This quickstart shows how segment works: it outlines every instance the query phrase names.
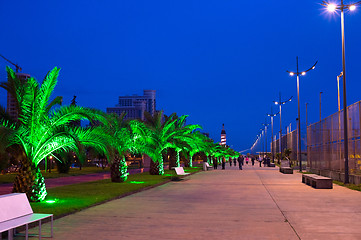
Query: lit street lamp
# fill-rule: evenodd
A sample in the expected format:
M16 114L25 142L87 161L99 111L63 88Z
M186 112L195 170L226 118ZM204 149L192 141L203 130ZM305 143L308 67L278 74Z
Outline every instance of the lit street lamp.
M274 164L274 151L273 136L273 118L279 114L279 112L275 114L273 114L272 107L271 108L271 113L266 115L270 117L271 117L271 130L272 134L271 137L272 135L271 143L272 157L272 161Z
M361 5L361 1L351 4L343 4L343 0L341 0L341 4L337 5L338 4L331 3L324 1L320 4L326 7L327 7L328 11L333 12L337 10L341 10L341 27L342 49L342 60L343 72L342 70L343 76L343 103L344 107L343 111L344 119L344 148L345 168L345 177L344 182L345 184L349 183L349 179L348 158L348 140L347 113L346 92L346 80L345 59L345 44L344 23L344 11L345 9L349 9L351 11L355 10L357 5Z
M279 93L279 101L272 101L277 105L279 105L280 124L280 128L279 145L280 157L281 159L278 160L281 160L282 158L282 146L281 140L282 136L282 105L290 101L291 101L291 100L293 96L292 96L286 101L282 101L281 97L281 93Z
M297 71L295 72L289 71L285 71L287 72L292 76L296 75L297 77L297 86L298 104L298 143L298 153L300 172L302 172L302 168L301 149L301 138L300 113L300 105L299 86L299 75L303 75L303 76L309 71L315 69L315 67L317 63L317 60L313 66L305 71L301 71L300 73L298 66L298 57L296 57L296 61Z

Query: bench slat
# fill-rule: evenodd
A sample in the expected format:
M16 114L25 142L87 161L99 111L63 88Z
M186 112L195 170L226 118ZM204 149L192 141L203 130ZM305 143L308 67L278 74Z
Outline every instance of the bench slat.
M6 221L0 223L0 232L2 232L25 225L25 224L29 224L44 219L51 217L54 214L42 214L34 213L36 214L31 214L17 218Z

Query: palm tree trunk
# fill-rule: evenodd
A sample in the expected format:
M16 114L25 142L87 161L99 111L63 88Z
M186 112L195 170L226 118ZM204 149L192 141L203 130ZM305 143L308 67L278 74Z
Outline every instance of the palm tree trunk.
M19 173L16 177L14 183L12 192L17 193L26 193L28 198L32 202L38 202L44 200L47 194L44 179L38 166L33 165L35 164L30 164L27 160L23 160L21 168L19 169Z
M176 166L176 167L180 167L180 151L182 150L177 150Z
M169 170L171 170L175 167L178 167L177 162L177 155L178 151L174 150L176 149L169 148L168 152L169 156Z
M116 157L111 165L110 169L111 179L112 182L125 182L127 179L127 175L128 177L129 173L127 173L127 167L124 155L122 160L118 157Z
M162 175L164 174L164 170L163 163L162 155L161 153L159 157L158 155L158 159L156 158L152 158L150 164L150 168L149 173L152 175Z

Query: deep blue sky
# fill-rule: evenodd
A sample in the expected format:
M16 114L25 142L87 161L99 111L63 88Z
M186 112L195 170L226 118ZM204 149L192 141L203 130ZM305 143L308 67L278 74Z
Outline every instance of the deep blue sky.
M57 66L61 68L58 86L55 93L64 97L64 103L69 103L73 95L77 95L78 105L98 108L103 110L116 104L120 95L142 94L143 89L157 89L157 108L165 110L166 115L176 111L179 115L190 114L189 123L199 123L216 141L220 141L221 125L225 124L227 135L227 143L237 150L250 148L272 105L272 101L277 99L280 91L285 98L292 96L297 99L296 78L288 75L285 70L296 70L296 56L299 56L300 70L307 69L318 59L317 68L301 79L301 121L305 122L305 102L309 102L309 122L316 122L319 118L319 92L322 91L322 116L326 117L337 111L337 92L336 77L342 70L340 20L339 15L326 13L316 0L265 1L244 1L186 0L180 1L158 0L117 1L73 0L54 1L0 0L0 53L20 65L24 71L41 80L52 67ZM361 100L361 8L353 12L346 13L346 48L348 104ZM283 126L292 123L292 129L296 128L297 100L283 107ZM0 81L6 81L5 66L9 64L0 59ZM0 104L6 105L5 91L0 91ZM275 117L275 131L279 130L279 118Z

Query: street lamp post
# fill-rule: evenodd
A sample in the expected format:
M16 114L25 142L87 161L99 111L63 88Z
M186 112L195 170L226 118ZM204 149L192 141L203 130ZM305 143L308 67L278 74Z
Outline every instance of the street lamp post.
M266 121L263 125L265 129L265 153L267 154L268 151L267 146L267 141L268 143L267 138L267 127L269 124L268 125Z
M282 105L290 101L291 101L291 100L293 96L291 96L288 100L284 101L282 101L281 97L281 93L279 93L279 101L272 101L277 105L279 105L280 124L280 130L279 143L280 159L281 157L280 161L282 158L282 141L281 143L282 135Z
M264 140L263 135L264 131L261 127L260 131L261 130L260 138L261 140L261 147L262 151L261 149L261 154L264 155Z
M337 10L341 10L341 27L342 49L342 62L343 72L342 70L343 76L343 101L344 109L343 107L344 123L344 148L345 168L345 177L344 182L345 184L349 183L348 154L348 133L347 114L346 91L346 81L345 58L345 44L344 21L344 11L345 9L349 9L351 11L355 10L357 5L361 5L361 1L351 4L343 4L343 0L341 0L341 4L339 5L333 3L325 2L327 1L322 1L321 5L327 7L328 11L333 12Z
M319 114L320 114L319 119L320 117L320 123L322 119L321 114L321 96L323 92L320 92L319 98L320 100L320 104L319 102L320 107Z
M305 103L306 109L306 129L307 131L308 121L308 104L310 103Z
M271 137L272 135L271 141L271 145L272 157L272 161L274 164L274 151L273 136L274 132L273 131L273 118L279 114L279 112L275 114L273 114L272 107L271 108L271 112L270 114L266 114L271 118L271 135L272 133Z
M340 170L342 169L342 165L341 158L342 160L341 151L341 121L340 110L341 112L340 103L340 87L339 83L340 79L343 75L343 72L341 72L340 75L337 76L337 80L338 98L338 146L339 152L340 166Z
M309 71L314 69L316 64L317 64L317 60L313 66L305 71L300 72L298 66L298 57L296 57L296 61L297 71L295 72L289 71L285 71L288 72L291 76L296 75L297 77L297 86L298 104L298 143L298 154L299 162L300 172L302 172L302 167L301 150L301 136L300 111L300 105L299 86L299 75L304 75Z
M340 113L340 87L339 83L340 79L343 75L343 72L341 72L340 75L337 76L337 82L338 96L338 110Z

